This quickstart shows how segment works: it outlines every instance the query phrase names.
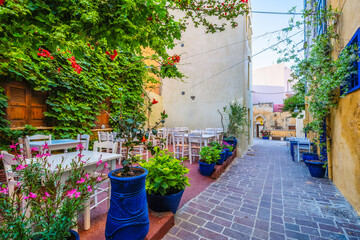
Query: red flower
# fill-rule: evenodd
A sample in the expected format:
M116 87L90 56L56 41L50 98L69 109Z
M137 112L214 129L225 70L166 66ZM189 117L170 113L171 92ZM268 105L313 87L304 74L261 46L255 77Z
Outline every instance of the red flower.
M110 55L109 51L106 51L105 54L110 56Z
M159 102L155 99L153 99L152 103L153 105L158 103Z
M4 4L5 0L0 0L0 5L2 6Z
M241 2L246 3L248 3L248 0L241 0Z
M113 60L115 59L117 55L118 55L116 50L113 50L113 52L114 54L110 56L110 59Z
M144 142L148 141L146 140L145 137L144 135L141 141Z

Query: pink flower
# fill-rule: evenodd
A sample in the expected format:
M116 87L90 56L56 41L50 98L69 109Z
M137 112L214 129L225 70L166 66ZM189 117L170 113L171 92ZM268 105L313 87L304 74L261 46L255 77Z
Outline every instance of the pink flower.
M16 186L19 187L20 187L20 182L17 182Z
M4 157L4 155L2 153L0 156L0 159Z
M21 170L25 169L28 165L18 165L16 168L16 170Z
M34 151L38 151L38 148L37 147L33 147L32 146L31 151L36 152Z
M97 177L97 181L100 181L98 182L102 181L102 178L101 177Z
M16 145L13 144L9 146L11 149L16 149Z
M44 157L44 156L47 157L52 155L50 153L46 153L41 156Z
M85 180L86 179L82 178L78 181L77 180L77 184L80 184L85 182Z
M89 179L90 175L86 173L85 176L86 179Z
M42 158L43 156L43 154L38 154L34 157L38 158Z
M82 144L78 144L80 145L77 145L76 150L83 149L84 149L83 145Z
M29 196L24 197L24 199L33 198L35 199L37 196L35 193L30 192L29 195Z
M81 158L85 155L80 155L82 154L80 152L77 156L80 158Z
M46 197L50 197L50 194L47 192L45 192L45 196L41 197L45 200L48 198Z
M108 164L109 163L105 163L104 166L104 168L107 168Z
M42 147L44 150L46 149L49 149L47 142L46 141L44 145L42 145Z
M92 187L91 186L87 186L87 190L88 192L92 192Z
M97 168L102 162L102 160L100 158L99 160L96 165L97 165Z
M81 192L78 192L77 189L75 189L68 191L68 193L66 195L67 197L72 198L75 196L75 198L78 198L80 196Z
M86 161L83 160L80 162L86 164Z
M80 197L81 193L82 192L75 192L75 198L76 198Z
M8 194L8 187L4 188L2 188L4 187L0 188L0 193L2 193L6 195Z

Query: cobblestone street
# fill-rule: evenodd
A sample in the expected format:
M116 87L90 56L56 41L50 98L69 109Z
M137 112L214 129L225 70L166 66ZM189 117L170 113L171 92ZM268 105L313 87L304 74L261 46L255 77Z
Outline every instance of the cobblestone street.
M360 227L357 215L350 205L329 179L317 179L311 177L305 164L291 161L285 142L264 140L255 140L254 147L242 158L238 158L220 178L197 197L193 199L176 213L176 223L164 239L168 240L175 239L184 239L188 240L197 239L294 239L306 240L311 239L317 240L326 239L360 239Z

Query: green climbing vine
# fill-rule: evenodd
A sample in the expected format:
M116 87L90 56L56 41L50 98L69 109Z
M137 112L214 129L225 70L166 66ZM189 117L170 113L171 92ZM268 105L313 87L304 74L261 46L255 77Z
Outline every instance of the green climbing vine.
M101 1L91 1L87 0L71 1L35 0L31 1L21 0L2 0L0 4L0 81L25 81L36 91L48 92L47 103L49 107L45 114L50 126L54 126L54 134L63 137L69 137L81 133L88 133L93 126L97 116L104 107L104 101L110 99L110 112L116 115L121 111L131 113L140 106L146 106L145 87L150 83L156 83L158 77L182 78L183 74L178 71L177 65L181 64L180 55L169 56L167 50L173 48L190 21L197 26L205 26L206 32L213 33L225 30L226 25L237 27L237 16L248 13L247 0L227 0L223 1L213 0L198 1L192 0L162 0L158 1L148 0L117 1L113 0ZM0 134L9 136L8 124L5 120L1 120ZM0 90L0 108L6 108L6 98ZM153 53L148 55L144 49L151 49ZM120 109L120 99L125 99L121 106L126 109ZM146 117L144 112L144 122Z
M337 20L340 15L339 11L332 9L330 5L328 8L316 11L310 10L305 10L303 16L304 22L294 24L285 31L291 30L304 24L307 25L306 38L309 39L318 26L325 23L328 29L323 33L305 43L305 50L309 52L302 58L300 58L298 52L294 51L296 43L291 39L287 39L287 44L291 47L284 49L277 49L282 56L279 61L287 61L294 60L295 62L292 68L293 72L292 76L294 84L295 95L285 101L284 110L291 112L293 116L298 115L294 111L297 106L299 110L305 109L305 104L308 105L307 109L311 116L311 120L305 128L308 131L312 131L321 136L324 130L323 124L325 119L330 113L331 109L337 106L340 97L344 97L347 91L347 81L352 74L357 74L357 69L354 68L354 62L358 61L358 46L355 45L343 48L339 44L339 36L337 30ZM341 52L337 50L342 48ZM315 5L313 9L317 9Z

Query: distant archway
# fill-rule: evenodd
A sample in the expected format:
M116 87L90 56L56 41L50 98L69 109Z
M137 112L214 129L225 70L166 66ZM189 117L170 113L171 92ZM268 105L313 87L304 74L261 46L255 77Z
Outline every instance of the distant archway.
M262 136L261 137L261 132L264 128L265 120L264 116L260 115L257 115L255 118L254 130L254 134L257 138L261 138Z

